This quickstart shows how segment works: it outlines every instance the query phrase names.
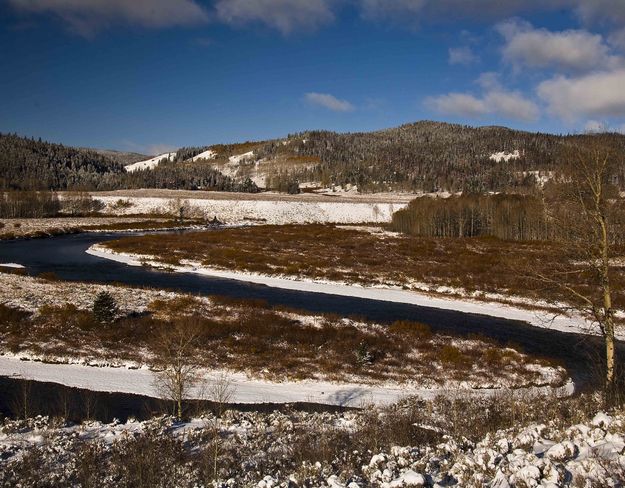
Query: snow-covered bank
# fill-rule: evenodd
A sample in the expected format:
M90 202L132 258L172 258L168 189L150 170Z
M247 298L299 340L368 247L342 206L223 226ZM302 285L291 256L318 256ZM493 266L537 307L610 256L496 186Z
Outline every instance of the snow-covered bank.
M230 402L247 404L308 402L321 404L359 407L369 404L383 405L394 403L407 396L417 396L426 399L432 399L439 395L460 394L464 396L479 395L490 395L501 393L502 389L422 389L390 384L376 386L351 383L336 383L320 381L296 381L274 382L249 378L243 373L220 371L206 371L202 374L203 382L191 392L190 398L210 399L206 392L211 391L216 384L223 384L225 377L233 393ZM60 384L97 391L127 393L158 397L159 393L154 383L154 374L148 368L134 369L103 367L94 367L72 364L53 364L21 360L17 357L9 356L0 356L0 376L6 376ZM554 393L560 396L567 396L573 393L574 385L570 382L559 388L545 387L533 387L513 390L536 395L543 393Z
M299 201L287 200L245 200L235 197L228 199L186 198L184 202L190 215L211 218L215 215L221 222L236 223L254 221L261 221L268 224L313 223L340 223L344 224L363 223L383 223L391 221L393 213L405 207L406 203L324 201L304 200ZM123 209L115 204L121 199L115 196L105 196L94 194L93 198L105 204L104 212L118 215L131 214L160 214L177 213L180 204L174 198L158 197L124 197L126 205Z
M474 314L485 315L526 322L534 326L571 333L594 334L599 333L589 322L580 317L557 316L541 311L515 307L505 304L467 299L449 298L388 287L367 287L355 284L348 284L326 281L297 279L207 268L192 264L185 266L167 266L168 270L259 284L289 290L336 295L408 304ZM144 256L141 256L115 252L103 246L97 244L89 248L86 252L92 255L134 266L149 265L159 266L158 261L151 261ZM619 338L625 337L621 330Z

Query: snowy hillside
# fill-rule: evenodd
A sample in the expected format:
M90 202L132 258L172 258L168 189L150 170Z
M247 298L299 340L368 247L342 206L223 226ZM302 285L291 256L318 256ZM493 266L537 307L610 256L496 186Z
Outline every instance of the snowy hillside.
M217 153L210 149L208 150L203 152L197 155L192 158L191 159L192 162L195 162L199 160L208 160L213 159L216 157Z
M125 166L126 172L131 172L148 169L152 169L159 165L160 161L166 160L171 161L175 156L177 152L172 152L159 155L147 160L141 161Z

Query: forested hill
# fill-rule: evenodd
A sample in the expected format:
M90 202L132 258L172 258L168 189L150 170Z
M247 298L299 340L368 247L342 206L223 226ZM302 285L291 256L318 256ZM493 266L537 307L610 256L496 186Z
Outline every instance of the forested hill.
M0 190L107 190L129 188L151 188L194 189L199 188L229 191L257 191L256 186L247 181L238 183L207 165L187 165L181 166L165 165L149 171L127 173L124 166L146 157L137 154L69 147L14 135L0 134Z
M198 188L237 191L257 191L257 185L286 191L302 183L324 187L354 185L362 192L389 191L500 191L530 188L544 180L558 167L565 147L573 143L585 145L598 136L588 135L562 136L513 130L503 127L471 127L437 122L423 121L390 129L366 133L338 133L326 131L311 131L290 135L282 139L234 144L180 148L173 157L165 159L155 168L126 173L124 166L141 159L142 155L72 148L11 135L0 135L0 189L57 189L176 188L193 189ZM625 154L625 136L618 134L603 134L601 140ZM625 181L622 170L619 181Z
M501 190L522 185L533 185L540 172L546 173L557 168L562 147L573 142L584 144L594 136L562 136L518 131L502 127L471 127L444 123L423 121L377 132L340 134L324 131L314 131L289 136L287 145L279 141L269 142L258 150L258 157L273 159L299 157L315 162L296 175L300 181L319 181L324 185L331 183L342 185L349 183L356 185L363 191L384 191L389 189L420 190L428 191L445 190L457 191L464 190L482 191L487 190ZM625 151L625 135L609 134L602 136L621 151Z
M124 172L123 165L110 157L91 150L79 149L16 136L0 134L0 189L66 189L78 186L91 187L97 187L116 175Z

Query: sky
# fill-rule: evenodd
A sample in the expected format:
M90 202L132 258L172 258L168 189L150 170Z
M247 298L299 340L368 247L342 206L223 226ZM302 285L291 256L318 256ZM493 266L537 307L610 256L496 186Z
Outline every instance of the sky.
M323 129L347 132L376 130L425 119L475 125L503 125L524 130L558 133L610 131L625 132L625 0L0 0L0 131L72 145L158 154L181 147L277 138L303 130Z

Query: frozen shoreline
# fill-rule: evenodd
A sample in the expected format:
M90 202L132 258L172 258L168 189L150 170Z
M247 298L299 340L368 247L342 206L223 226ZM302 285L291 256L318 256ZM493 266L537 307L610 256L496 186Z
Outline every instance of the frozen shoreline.
M535 311L495 302L486 302L468 299L438 297L423 293L390 288L367 287L355 284L346 284L334 282L287 278L224 270L189 265L187 266L167 266L168 270L185 273L192 273L211 277L248 282L288 290L327 294L400 303L495 317L526 322L533 326L570 333L598 335L598 331L587 321L581 317L554 316L547 312ZM158 261L151 261L144 256L116 252L97 244L90 247L86 252L91 255L133 266L141 266L147 264L163 267ZM619 339L624 338L621 332Z
M190 397L196 399L210 399L211 386L221 382L225 376L234 392L229 402L247 404L304 402L353 407L361 407L368 404L384 405L393 403L407 396L418 396L424 399L432 399L439 395L489 396L511 391L532 395L554 393L559 396L570 396L574 391L574 384L570 381L563 386L555 388L550 386L513 389L450 389L446 388L422 389L397 385L367 385L352 383L335 383L323 381L296 381L274 382L248 378L244 373L217 371L203 373L203 383L192 391ZM23 361L18 356L0 356L0 376L56 383L67 386L105 392L116 392L159 397L158 390L154 384L154 374L147 368L135 369L104 367L96 367L73 364L54 364L35 361Z

